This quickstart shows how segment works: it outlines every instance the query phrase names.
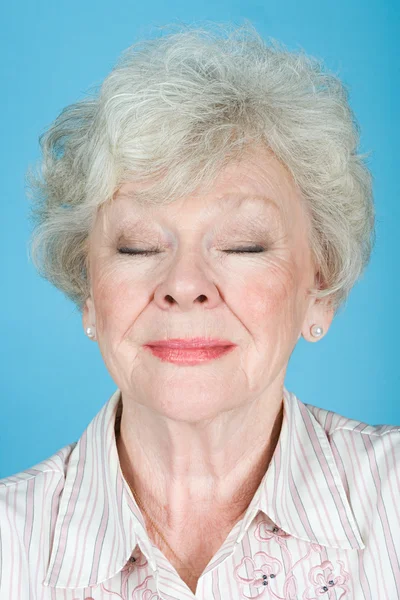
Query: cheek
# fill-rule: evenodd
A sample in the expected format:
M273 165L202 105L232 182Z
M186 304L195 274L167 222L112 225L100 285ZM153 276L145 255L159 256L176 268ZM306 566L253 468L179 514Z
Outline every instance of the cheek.
M135 309L138 305L138 301L137 286L133 285L129 280L121 271L116 269L103 267L98 273L94 272L92 288L95 303L96 319L96 326L100 333L106 333L112 331L113 335L129 326L135 318Z
M286 314L291 311L296 299L298 287L300 282L293 264L291 262L283 260L273 260L263 272L249 280L243 300L249 313L254 320L262 318L264 323L266 320L275 319L282 314Z

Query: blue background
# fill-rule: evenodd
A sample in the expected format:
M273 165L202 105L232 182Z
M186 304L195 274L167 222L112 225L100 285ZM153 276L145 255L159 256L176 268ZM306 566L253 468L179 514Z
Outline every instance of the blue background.
M140 3L121 0L111 3L102 0L30 1L3 4L1 43L1 162L4 168L1 180L1 338L1 399L0 478L34 465L77 439L116 388L104 366L97 346L84 335L79 311L55 289L36 274L27 253L30 228L24 178L27 167L39 158L38 136L52 122L64 106L81 98L90 86L99 84L114 64L121 51L138 39L156 35L156 28L170 23L201 24L204 20L242 24L245 19L251 21L264 38L275 37L293 50L300 49L323 59L330 70L337 72L350 90L350 102L362 127L361 150L370 152L369 165L373 173L377 220L377 240L371 263L361 281L354 287L346 308L336 317L327 336L316 344L299 341L289 364L285 385L303 401L372 424L400 424L399 370L399 233L400 221L398 172L399 100L399 9L395 2L380 0L342 0L330 1L205 0L194 2L152 0Z

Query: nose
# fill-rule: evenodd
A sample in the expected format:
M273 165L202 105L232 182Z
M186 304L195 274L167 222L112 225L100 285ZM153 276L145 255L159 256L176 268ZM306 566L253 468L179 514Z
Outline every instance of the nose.
M155 301L161 309L166 310L189 311L197 304L203 304L206 309L215 308L222 300L221 296L217 287L213 281L207 265L203 262L198 254L186 253L176 258L174 263L156 289L154 296Z

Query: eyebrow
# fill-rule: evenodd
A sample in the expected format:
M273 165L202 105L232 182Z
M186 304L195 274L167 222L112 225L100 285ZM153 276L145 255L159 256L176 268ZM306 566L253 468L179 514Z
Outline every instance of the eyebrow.
M266 206L273 205L277 208L279 208L278 203L273 199L270 196L254 194L228 194L220 198L221 202L226 202L234 200L235 204L242 205L253 203L255 201L259 204L263 204Z
M223 203L234 202L234 205L241 205L249 203L253 203L255 201L261 201L261 204L269 205L273 205L279 208L277 201L269 196L261 194L228 193L218 198L217 203ZM120 198L134 200L136 195L131 191L122 193L118 192L114 199Z
M255 202L263 208L271 209L278 214L281 212L276 201L267 196L261 195L245 195L241 194L235 195L230 194L219 198L217 203L225 204L234 201L233 208L238 208ZM118 221L115 234L119 241L131 230L136 234L141 235L154 232L149 222L144 220L146 217L134 217L127 217L122 220ZM239 234L243 233L252 234L260 233L260 227L265 226L264 216L259 213L255 215L243 216L243 221L233 226L233 231ZM121 197L132 198L132 194L121 194Z

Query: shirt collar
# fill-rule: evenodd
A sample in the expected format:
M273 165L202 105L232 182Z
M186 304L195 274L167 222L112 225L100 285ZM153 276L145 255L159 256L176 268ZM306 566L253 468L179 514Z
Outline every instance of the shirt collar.
M115 438L115 423L121 413L121 393L118 389L91 422L71 452L57 516L49 565L43 585L58 588L80 588L94 586L114 576L124 568L137 544L155 567L153 550L142 517L131 492L122 475ZM326 432L307 407L295 395L284 388L284 411L280 436L268 469L247 511L239 532L239 538L243 537L256 511L261 510L286 533L303 540L329 547L345 549L361 549L365 547L346 495Z
M145 532L145 527L142 517L130 490L122 475L116 443L115 432L115 423L121 413L121 392L117 390L91 422L73 449L68 462L63 490L60 499L59 508L55 526L53 543L48 568L42 585L59 588L80 588L94 586L112 577L124 568L138 542L144 554L154 562L154 557L150 541Z
M258 510L262 510L283 532L303 540L324 546L346 550L358 550L366 547L362 538L342 482L327 433L307 405L303 403L291 392L284 388L284 411L280 436L268 469L250 505L242 524L239 535L240 540L244 535L249 523Z

